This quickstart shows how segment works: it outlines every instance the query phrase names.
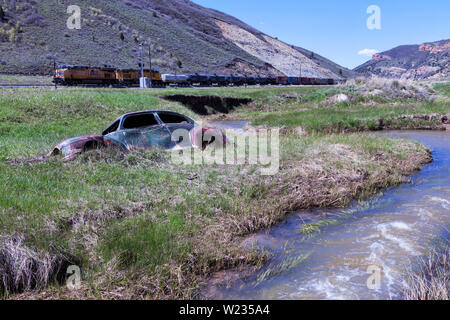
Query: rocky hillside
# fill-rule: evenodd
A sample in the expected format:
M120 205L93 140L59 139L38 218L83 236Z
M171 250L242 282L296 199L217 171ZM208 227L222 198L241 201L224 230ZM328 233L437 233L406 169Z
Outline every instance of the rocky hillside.
M376 75L384 77L395 78L413 79L417 80L422 79L431 79L450 78L450 40L444 40L436 42L426 43L419 45L406 45L400 46L385 52L375 54L371 60L353 70L357 72L366 75Z
M67 7L75 3L70 0L0 0L0 73L22 73L47 74L51 72L54 58L59 64L101 65L106 64L122 67L137 67L139 60L139 43L143 42L146 47L151 46L153 65L164 72L188 73L192 72L207 73L235 73L251 75L279 75L298 76L301 67L303 76L334 78L349 76L351 71L337 65L307 50L289 45L262 33L241 21L218 11L205 8L186 0L88 0L78 1L81 11L81 30L69 30L66 25L68 17Z

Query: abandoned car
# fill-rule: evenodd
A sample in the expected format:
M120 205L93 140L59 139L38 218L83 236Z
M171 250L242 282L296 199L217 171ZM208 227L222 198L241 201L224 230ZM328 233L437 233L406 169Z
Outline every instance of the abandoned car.
M131 151L137 149L151 149L153 148L169 150L187 148L199 148L204 149L211 144L223 146L227 143L226 136L220 130L212 128L199 126L195 121L185 116L178 113L167 111L141 111L126 114L121 116L103 131L102 135L92 135L79 137L66 140L55 147L49 155L50 156L62 155L65 160L70 160L82 153L94 149L104 147L113 147L125 152Z

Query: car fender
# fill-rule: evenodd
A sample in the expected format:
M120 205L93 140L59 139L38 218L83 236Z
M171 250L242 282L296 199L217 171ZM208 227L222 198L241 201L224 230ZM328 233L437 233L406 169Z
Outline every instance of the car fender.
M93 135L89 136L84 136L68 139L55 146L52 151L47 156L54 156L62 154L64 158L62 160L69 160L73 159L81 153L87 150L85 148L92 148L104 146L103 136L99 135Z

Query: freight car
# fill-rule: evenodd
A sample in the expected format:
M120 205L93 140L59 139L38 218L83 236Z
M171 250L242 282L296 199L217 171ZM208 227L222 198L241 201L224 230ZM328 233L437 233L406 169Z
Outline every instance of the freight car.
M180 75L166 74L162 74L162 80L165 85L169 85L186 86L192 85L191 84L189 80L189 76L187 75Z
M289 85L300 85L300 78L298 77L288 77L287 81Z
M231 75L230 78L230 84L234 86L241 86L245 84L246 83L245 78L246 77L235 75Z
M228 86L230 83L230 78L229 76L221 75L214 74L209 76L209 81L210 85L221 86Z
M188 82L192 85L206 86L210 85L209 78L210 76L205 74L201 74L195 73L197 74L189 74L188 77Z
M276 83L279 85L287 85L288 83L288 77L283 76L280 76L276 77Z

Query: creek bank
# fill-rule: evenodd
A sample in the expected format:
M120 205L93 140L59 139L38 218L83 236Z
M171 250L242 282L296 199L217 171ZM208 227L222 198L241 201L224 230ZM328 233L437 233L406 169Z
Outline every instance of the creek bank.
M354 120L358 125L351 128L347 127L340 128L332 125L316 133L341 133L364 132L376 131L399 130L430 130L441 131L450 130L450 115L432 114L414 114L412 115L406 115L395 117L388 119L383 118L373 119L366 119ZM297 127L293 129L288 127L280 127L280 133L285 134L295 133L299 135L304 135L309 133L303 127Z
M271 243L270 237L255 233L261 230L269 230L276 225L283 222L291 213L303 210L334 208L341 208L345 207L355 200L365 199L381 190L403 183L413 174L418 172L425 165L433 161L430 151L421 145L415 150L413 145L404 142L403 150L406 155L404 159L398 159L389 152L379 152L367 158L362 154L341 145L334 146L331 150L324 150L327 159L334 158L340 168L333 167L319 157L313 157L307 161L285 164L285 170L274 182L274 186L270 191L271 205L267 204L261 205L259 210L254 212L251 220L242 221L233 232L238 238L237 242L240 247L249 249L261 247L261 240L263 244ZM221 287L244 282L248 279L254 277L257 270L249 263L245 266L223 271L217 274L213 273L202 290L201 295L206 298L215 298L215 293L219 292ZM305 214L300 217L304 225L322 225L322 222L331 223L330 217ZM367 167L373 167L377 168L375 172L370 172ZM273 243L283 244L278 241Z
M220 113L223 114L227 114L232 111L237 107L251 103L252 99L245 98L225 97L216 96L210 95L187 95L179 94L177 95L172 95L162 96L161 98L168 101L181 103L192 111L199 115L208 115Z
M447 132L441 132L397 131L399 132L380 132L375 135L419 141L433 150L434 162L409 179L411 183L401 185L379 193L366 201L352 203L350 207L331 209L303 210L290 216L282 223L269 230L250 237L243 245L248 246L255 244L273 254L267 265L252 277L246 276L234 285L210 289L204 293L216 292L215 299L381 299L447 299L449 290L445 272L448 271L448 231L448 179L450 148ZM383 271L380 290L373 291L366 287L366 271L368 266L378 265ZM299 233L307 225L323 225L321 232L308 239L303 239ZM433 243L443 241L445 251L440 251L428 258L429 242ZM295 257L310 253L310 257L300 266L290 266ZM284 271L260 282L261 275L279 270L280 265ZM413 262L417 259L423 264L418 266ZM316 217L303 214L315 213Z

